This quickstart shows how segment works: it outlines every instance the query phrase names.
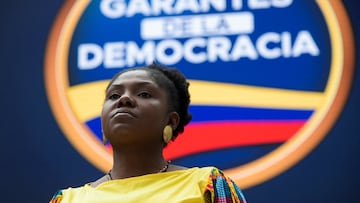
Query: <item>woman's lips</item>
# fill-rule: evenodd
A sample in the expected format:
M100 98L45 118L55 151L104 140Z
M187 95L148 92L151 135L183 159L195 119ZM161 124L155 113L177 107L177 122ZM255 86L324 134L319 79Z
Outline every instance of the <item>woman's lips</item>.
M122 116L123 118L123 116L136 118L135 114L132 112L128 110L124 109L120 109L116 110L112 115L111 118L119 116Z

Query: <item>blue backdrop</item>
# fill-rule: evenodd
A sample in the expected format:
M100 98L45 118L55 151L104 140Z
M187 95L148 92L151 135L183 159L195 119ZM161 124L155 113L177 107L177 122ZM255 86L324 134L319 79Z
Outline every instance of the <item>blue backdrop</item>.
M44 56L46 44L51 27L63 1L55 0L49 1L45 0L29 1L11 0L13 1L2 1L0 8L1 29L0 33L1 85L1 96L0 103L2 108L1 127L1 167L0 202L48 202L52 195L57 189L72 186L77 186L90 181L102 175L100 171L82 157L70 144L61 131L52 114L47 99L44 86ZM346 104L336 123L322 142L308 156L284 173L266 182L243 191L249 202L293 202L359 202L357 193L360 186L360 158L360 127L359 123L360 115L360 85L359 60L357 60L352 89ZM359 1L353 0L345 0L344 2L352 21L355 34L356 48L360 49L360 28ZM357 51L356 58L360 57Z

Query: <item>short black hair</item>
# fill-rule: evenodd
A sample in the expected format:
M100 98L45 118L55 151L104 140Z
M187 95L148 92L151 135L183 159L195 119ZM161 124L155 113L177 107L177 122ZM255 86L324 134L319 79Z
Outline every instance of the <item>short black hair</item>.
M154 82L167 91L169 99L169 110L174 111L178 113L180 118L178 126L173 132L173 140L178 136L178 134L184 132L184 127L191 121L192 115L189 111L190 100L189 87L189 83L184 76L178 69L174 68L167 67L163 65L154 62L147 66L126 69L116 74L109 83L106 89L107 90L116 79L122 74L129 71L138 70L143 70L147 71L154 80Z

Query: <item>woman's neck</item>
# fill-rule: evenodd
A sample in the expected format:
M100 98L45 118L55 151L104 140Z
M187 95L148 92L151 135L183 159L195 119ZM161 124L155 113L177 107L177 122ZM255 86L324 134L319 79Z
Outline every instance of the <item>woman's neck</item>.
M140 147L129 147L118 149L113 149L113 167L111 170L111 179L120 179L138 176L160 172L167 164L163 156L162 148L152 148L148 146L144 146Z

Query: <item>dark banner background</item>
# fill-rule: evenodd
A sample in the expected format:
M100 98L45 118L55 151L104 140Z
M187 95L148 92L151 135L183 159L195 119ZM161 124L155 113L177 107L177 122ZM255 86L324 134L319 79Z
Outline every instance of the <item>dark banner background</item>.
M49 32L56 16L63 2L59 0L47 0L27 1L14 0L0 2L0 19L1 24L0 35L0 96L1 115L0 170L1 174L0 185L0 202L32 202L36 203L48 202L54 192L58 189L70 186L78 186L97 178L103 174L83 158L70 144L65 137L54 119L47 100L44 85L44 53ZM359 61L357 59L352 89L345 106L337 121L329 133L317 148L296 165L280 175L260 185L244 190L249 203L267 202L288 203L305 202L309 203L328 202L360 202L358 192L360 185L360 121L360 84ZM360 48L360 20L359 9L360 2L355 0L345 0L344 3L349 13L353 25L357 50ZM360 55L357 51L356 58L358 59Z

